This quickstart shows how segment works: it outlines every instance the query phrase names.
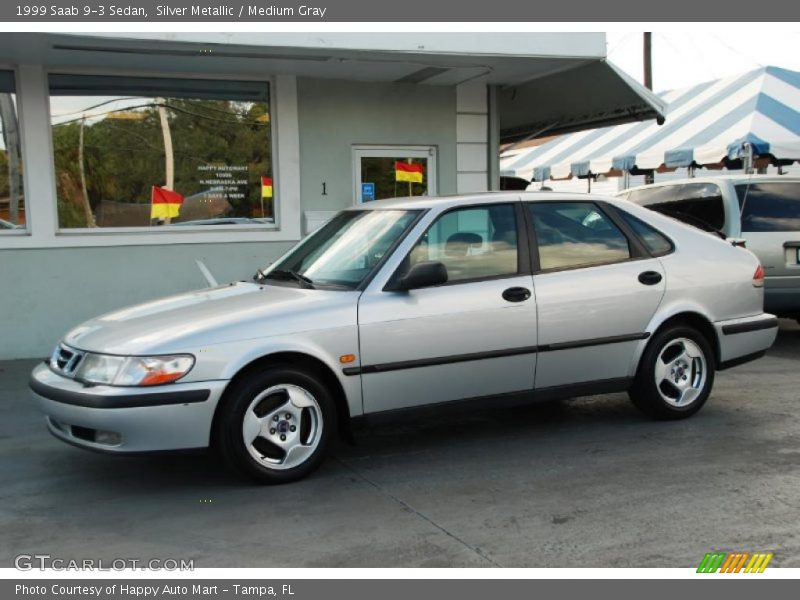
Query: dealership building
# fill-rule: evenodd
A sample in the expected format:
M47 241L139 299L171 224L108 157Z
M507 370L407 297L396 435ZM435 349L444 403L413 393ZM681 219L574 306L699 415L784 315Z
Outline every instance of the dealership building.
M208 285L197 260L220 282L247 279L343 208L391 196L456 194L500 189L499 144L618 123L662 117L662 102L605 60L605 35L600 33L419 33L307 34L245 33L27 34L5 33L0 42L0 359L45 356L68 328L88 318L119 307ZM400 171L415 173L413 178L398 178Z

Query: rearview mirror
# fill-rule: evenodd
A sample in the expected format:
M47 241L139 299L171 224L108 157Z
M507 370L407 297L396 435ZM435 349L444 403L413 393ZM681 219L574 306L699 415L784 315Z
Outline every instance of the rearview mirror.
M391 289L394 291L404 291L443 284L448 281L448 276L446 266L442 263L438 261L427 261L414 264L404 276Z

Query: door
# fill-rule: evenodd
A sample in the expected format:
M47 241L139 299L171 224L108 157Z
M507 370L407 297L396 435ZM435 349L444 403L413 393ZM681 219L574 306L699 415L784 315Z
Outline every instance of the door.
M536 316L526 232L520 202L457 208L439 215L395 262L386 264L395 277L402 275L414 264L424 261L441 261L448 271L447 284L401 292L383 291L390 275L376 279L364 293L359 303L359 323L362 385L364 408L367 413L469 398L532 390L535 366Z
M664 272L659 260L651 257L622 221L598 202L532 202L527 204L536 239L538 270L533 277L538 311L539 352L535 385L537 391L588 382L612 382L630 377L635 350L646 336L645 331L663 296L665 288Z
M437 192L436 183L436 154L434 146L354 146L353 151L354 177L355 186L354 193L357 203L396 197L417 196L435 196Z

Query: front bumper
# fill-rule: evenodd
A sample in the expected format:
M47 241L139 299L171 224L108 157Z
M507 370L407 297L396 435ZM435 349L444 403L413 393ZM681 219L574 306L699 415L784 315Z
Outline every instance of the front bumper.
M723 321L714 323L719 343L719 368L722 369L737 365L761 357L771 347L776 338L778 330L778 320L774 315L766 313L754 316Z
M171 384L144 388L103 386L87 386L53 372L46 364L40 364L32 372L30 382L33 397L46 417L48 429L56 437L68 443L90 449L113 453L130 453L208 447L212 420L218 402L228 381L209 381Z

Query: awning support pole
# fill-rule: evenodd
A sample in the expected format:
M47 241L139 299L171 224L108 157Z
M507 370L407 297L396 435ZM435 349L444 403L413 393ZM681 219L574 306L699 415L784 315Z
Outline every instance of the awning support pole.
M743 145L744 154L743 161L743 167L746 174L753 174L753 149L752 145L748 142L744 142Z

